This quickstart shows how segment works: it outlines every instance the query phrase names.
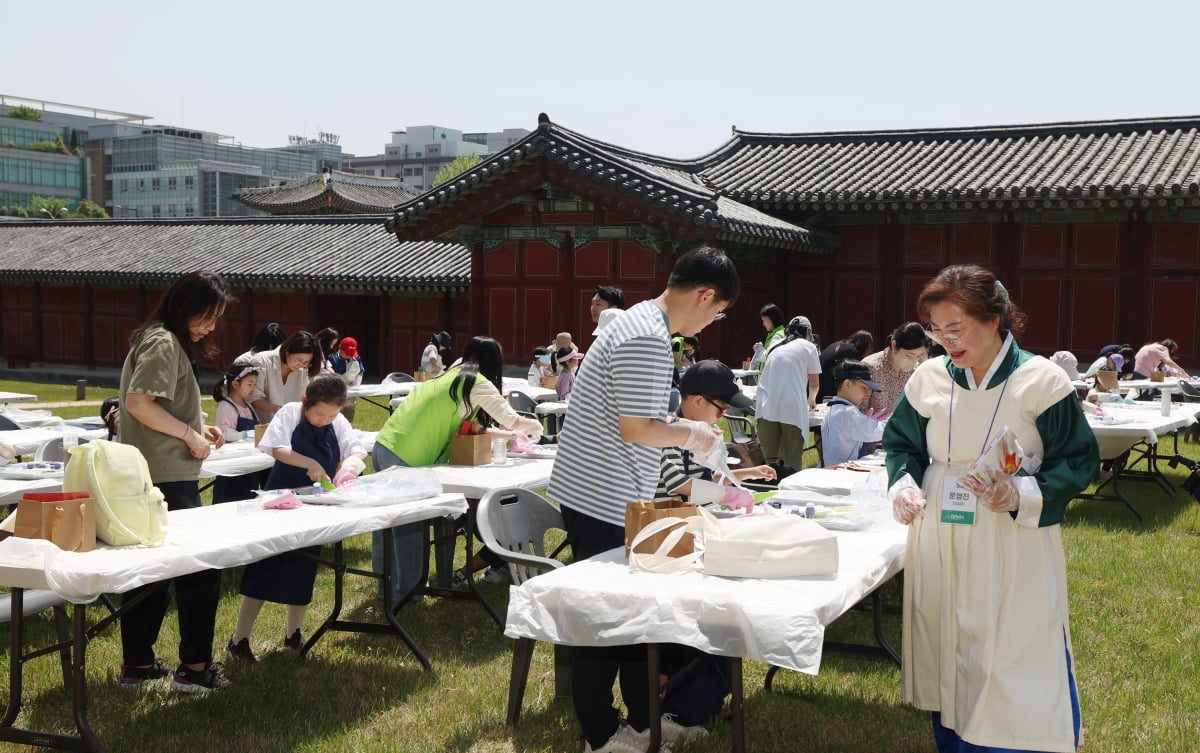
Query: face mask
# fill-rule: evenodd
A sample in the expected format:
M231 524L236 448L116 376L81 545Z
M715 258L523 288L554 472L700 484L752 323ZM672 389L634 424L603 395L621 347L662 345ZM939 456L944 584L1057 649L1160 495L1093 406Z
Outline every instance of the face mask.
M536 360L543 364L547 365L550 363L551 359L550 355L540 355L536 357Z

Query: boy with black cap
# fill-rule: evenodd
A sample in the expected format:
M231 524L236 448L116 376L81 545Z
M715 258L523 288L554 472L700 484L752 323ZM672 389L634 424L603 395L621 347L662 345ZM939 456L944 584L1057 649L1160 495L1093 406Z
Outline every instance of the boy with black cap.
M859 360L845 359L835 370L833 376L838 395L830 401L827 415L822 424L822 448L823 461L826 466L833 466L862 457L869 453L869 444L881 441L886 422L884 412L868 411L865 415L857 406L865 401L871 391L880 392L881 388L871 379L871 374L867 366Z
M714 425L731 408L745 409L753 406L753 401L741 392L730 369L718 360L702 360L689 367L680 378L679 386L681 397L679 415L686 419ZM697 504L716 502L732 508L753 504L752 495L743 489L714 482L711 470L697 463L690 451L680 448L670 447L663 450L660 481L654 497L685 496ZM732 470L737 479L758 479L775 480L776 471L768 465Z

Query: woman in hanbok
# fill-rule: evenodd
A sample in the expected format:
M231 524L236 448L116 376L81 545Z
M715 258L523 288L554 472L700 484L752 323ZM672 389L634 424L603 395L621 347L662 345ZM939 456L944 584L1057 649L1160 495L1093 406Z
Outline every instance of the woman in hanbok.
M883 435L894 516L909 527L904 588L902 697L931 714L938 751L1075 751L1080 743L1081 721L1070 634L1061 520L1068 502L1090 482L1098 461L1097 445L1065 373L1048 360L1020 349L1014 338L1022 333L1026 318L991 271L977 266L950 266L925 285L916 310L947 355L921 364L908 382ZM986 482L957 483L989 443L1006 426L1016 438L1023 456L986 475Z

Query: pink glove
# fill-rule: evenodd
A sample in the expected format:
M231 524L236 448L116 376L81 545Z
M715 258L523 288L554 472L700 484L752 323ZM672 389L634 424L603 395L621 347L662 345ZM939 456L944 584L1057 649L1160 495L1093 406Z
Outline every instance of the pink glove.
M886 419L889 415L888 411L884 409L868 409L866 412L866 416L874 420L878 421Z
M747 512L752 512L755 504L752 493L742 488L730 486L725 488L724 492L719 504L731 510L744 510Z
M348 488L356 485L357 473L351 468L342 467L335 475L333 479L334 486L338 488Z
M686 421L691 435L681 447L690 451L699 458L723 457L725 453L724 434L720 429L709 424L697 421Z
M986 507L994 512L1013 512L1019 508L1020 496L1012 477L1006 474L990 470L989 477L992 483L984 484L969 476L962 479L963 485L970 489Z
M288 491L262 504L264 509L277 509L286 510L300 508L302 504L299 498L293 492Z
M898 491L892 501L894 519L899 523L906 525L910 524L917 517L923 515L926 502L920 490L916 488L910 487Z

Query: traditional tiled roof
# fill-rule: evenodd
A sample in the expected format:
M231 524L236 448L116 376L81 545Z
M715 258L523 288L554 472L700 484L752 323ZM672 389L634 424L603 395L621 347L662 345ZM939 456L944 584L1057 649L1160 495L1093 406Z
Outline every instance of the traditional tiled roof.
M239 189L233 194L234 198L255 209L275 214L287 214L320 212L331 213L386 214L397 204L409 201L418 194L418 190L404 183L398 178L364 176L340 171L332 171L297 181L292 181L279 186Z
M706 165L700 174L709 183L738 201L805 204L854 203L870 205L887 202L1052 199L1107 199L1111 202L1131 198L1190 197L1200 196L1200 118L1194 117L926 130L796 134L753 133L735 130L731 140L701 161Z
M385 231L383 216L337 216L179 219L35 221L0 223L0 283L53 282L63 284L95 283L111 285L166 283L188 270L205 269L220 273L239 288L335 289L351 292L463 291L470 285L470 251L457 244L421 241L397 244L395 237Z
M840 244L836 236L781 220L725 196L700 173L705 164L697 161L679 161L633 151L587 137L553 123L543 113L536 131L456 177L395 208L393 222L388 226L394 229L422 217L519 165L542 156L557 163L695 224L718 230L724 237L749 243L812 250L834 249Z

